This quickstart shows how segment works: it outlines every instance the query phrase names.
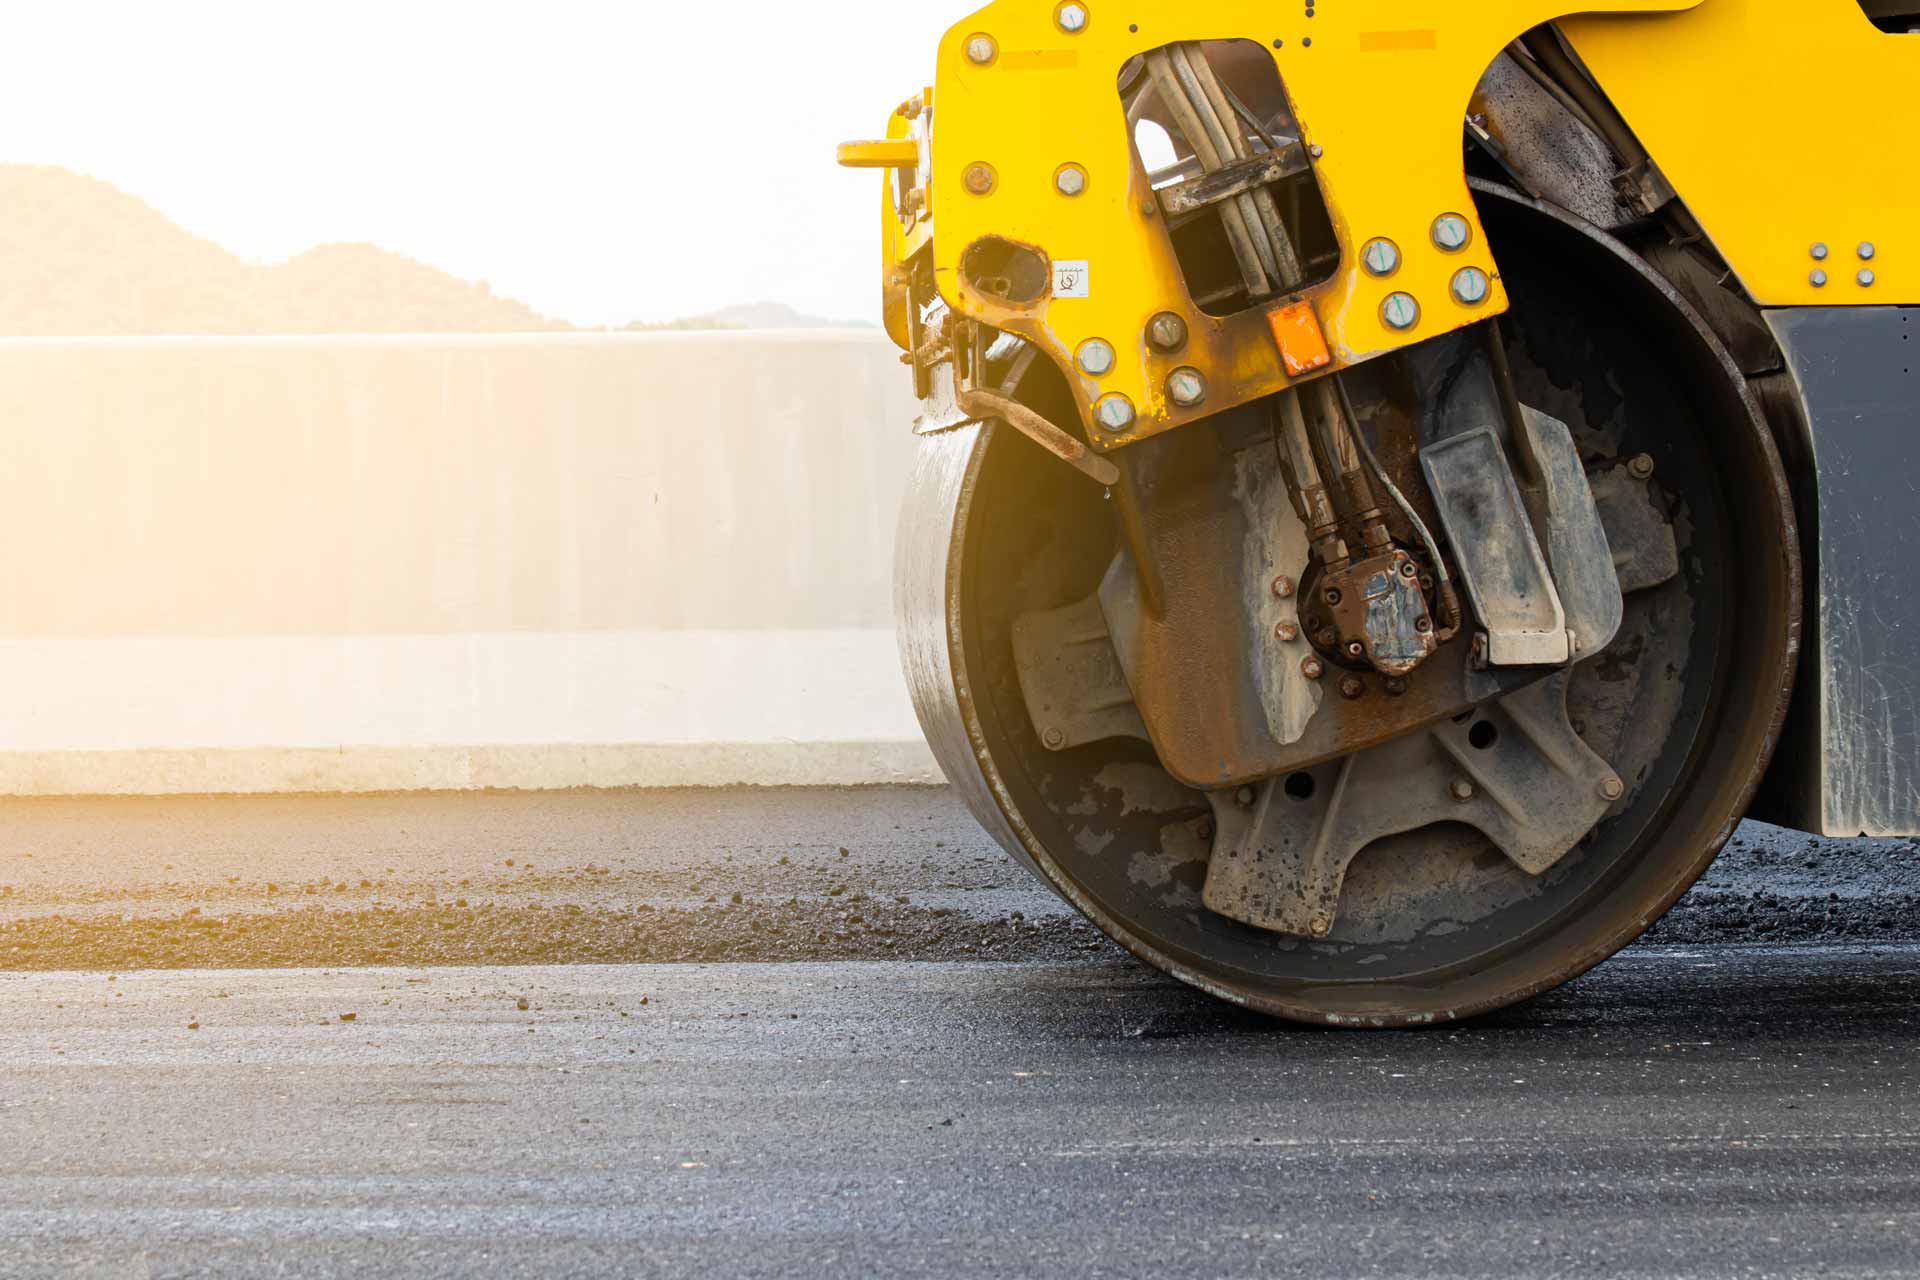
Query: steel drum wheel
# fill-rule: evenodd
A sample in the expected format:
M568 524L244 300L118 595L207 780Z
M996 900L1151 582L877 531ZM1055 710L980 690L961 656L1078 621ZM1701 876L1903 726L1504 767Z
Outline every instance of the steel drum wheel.
M1658 918L1706 868L1741 816L1768 761L1791 686L1800 613L1798 552L1788 491L1773 442L1737 368L1695 314L1623 247L1553 209L1496 188L1481 188L1478 200L1514 304L1501 323L1522 400L1567 422L1586 457L1651 455L1681 547L1680 577L1627 598L1627 620L1609 648L1575 666L1567 702L1576 729L1626 779L1628 793L1581 843L1538 880L1523 873L1473 830L1447 822L1370 844L1351 865L1335 929L1324 941L1262 931L1212 914L1198 900L1209 854L1210 807L1205 796L1175 781L1142 741L1119 738L1051 752L1036 738L1013 667L1013 619L1086 596L1118 546L1101 492L1008 429L990 424L924 437L901 522L897 592L905 670L928 741L973 813L1003 846L1138 958L1218 996L1272 1014L1318 1023L1387 1026L1437 1023L1500 1007L1564 982L1626 945Z

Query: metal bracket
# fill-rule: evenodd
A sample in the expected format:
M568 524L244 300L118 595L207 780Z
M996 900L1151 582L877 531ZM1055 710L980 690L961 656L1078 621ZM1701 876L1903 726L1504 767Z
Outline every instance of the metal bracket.
M1555 665L1570 660L1565 613L1500 440L1491 428L1480 427L1426 446L1419 455L1442 524L1447 532L1474 610L1488 636L1487 661L1493 665Z
M1116 652L1097 593L1058 609L1028 613L1013 620L1012 642L1022 693L1041 744L1051 750L1063 750L1106 738L1131 736L1146 740L1148 735Z
M1475 428L1422 448L1421 462L1474 609L1487 635L1486 662L1492 666L1562 664L1603 649L1617 632L1623 616L1622 586L1592 489L1569 429L1555 418L1523 405L1516 428L1516 444L1531 461L1537 483L1546 547L1542 549L1504 449L1491 428Z
M1461 821L1480 830L1524 871L1537 876L1557 863L1626 790L1610 766L1582 741L1569 722L1565 702L1569 674L1562 671L1486 706L1462 721L1448 721L1310 770L1273 778L1256 786L1210 793L1217 830L1202 899L1214 912L1262 929L1321 938L1331 932L1347 867L1360 850L1376 839L1444 821Z

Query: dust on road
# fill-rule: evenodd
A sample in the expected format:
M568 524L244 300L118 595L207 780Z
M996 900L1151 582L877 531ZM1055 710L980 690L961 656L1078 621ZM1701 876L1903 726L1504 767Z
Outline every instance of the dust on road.
M122 799L0 800L0 968L25 969L501 964L595 962L995 959L1036 962L1118 953L1107 941L994 846L945 787ZM1747 823L1702 882L1649 936L1653 942L1829 942L1913 936L1920 927L1920 847L1908 840L1823 840Z

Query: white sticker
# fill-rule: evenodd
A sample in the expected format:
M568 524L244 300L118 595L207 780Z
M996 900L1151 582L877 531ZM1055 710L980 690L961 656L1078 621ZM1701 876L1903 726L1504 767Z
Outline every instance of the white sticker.
M1053 277L1052 293L1055 297L1072 298L1088 298L1088 262L1084 260L1059 260L1052 263Z

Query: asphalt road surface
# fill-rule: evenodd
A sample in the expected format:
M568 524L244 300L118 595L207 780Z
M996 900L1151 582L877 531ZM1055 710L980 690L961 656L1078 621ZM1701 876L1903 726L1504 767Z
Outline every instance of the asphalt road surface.
M0 978L0 1275L1044 1275L1892 1276L1920 1273L1920 947L1639 949L1521 1010L1442 1031L1375 1033L1288 1029L1236 1012L1127 964L892 962L37 974Z
M1502 1014L1438 1031L1361 1033L1292 1028L1231 1010L1128 961L1010 866L941 789L222 800L0 801L0 1276L982 1274L1665 1276L1920 1275L1920 856L1908 841L1818 841L1752 824L1655 936L1564 989Z

